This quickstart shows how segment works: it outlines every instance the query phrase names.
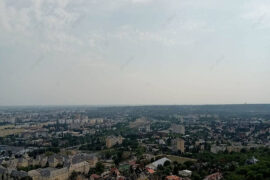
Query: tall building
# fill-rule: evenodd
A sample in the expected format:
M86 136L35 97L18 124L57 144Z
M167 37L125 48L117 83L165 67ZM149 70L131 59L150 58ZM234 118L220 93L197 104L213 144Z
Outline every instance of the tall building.
M115 137L117 136L108 136L106 139L106 146L107 148L111 148L113 146L117 144L122 144L123 138L121 136Z
M185 151L185 145L184 147L185 141L183 139L179 138L175 139L174 139L172 143L173 143L173 149L176 151L181 151L183 154Z
M145 131L147 132L151 132L150 124L148 124L147 126L146 124Z

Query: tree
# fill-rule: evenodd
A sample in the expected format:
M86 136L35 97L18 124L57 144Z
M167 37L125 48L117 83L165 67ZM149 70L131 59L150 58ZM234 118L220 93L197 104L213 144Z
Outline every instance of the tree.
M173 170L173 174L176 175L178 175L179 170L178 166L174 166Z
M78 173L74 171L73 171L69 178L69 180L76 180L76 179L78 175Z
M162 171L164 169L162 165L159 164L157 167L157 169Z
M96 173L99 174L103 173L105 167L104 166L101 162L97 162L95 169Z
M10 150L8 150L8 156L11 157L12 153L12 151Z
M195 180L200 180L201 179L200 175L196 172L193 172L192 175L192 179Z
M170 160L169 162L168 160L164 162L164 166L167 167L165 166L170 166Z
M190 166L191 166L195 163L192 161L187 161L183 163L188 167L186 168L190 168Z

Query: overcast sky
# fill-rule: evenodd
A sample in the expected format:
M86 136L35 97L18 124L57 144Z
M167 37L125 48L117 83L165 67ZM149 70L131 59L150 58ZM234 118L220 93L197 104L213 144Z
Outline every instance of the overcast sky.
M270 103L270 0L114 0L0 0L0 105L80 105L133 104L216 104L239 103Z

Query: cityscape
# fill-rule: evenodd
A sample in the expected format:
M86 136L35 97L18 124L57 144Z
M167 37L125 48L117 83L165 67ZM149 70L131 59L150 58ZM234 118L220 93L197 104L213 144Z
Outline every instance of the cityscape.
M75 106L0 107L0 137L0 164L0 175L1 179L63 180L68 179L76 180L93 179L142 179L191 180L203 179L207 180L230 179L268 179L270 170L270 105L213 105L191 106Z
M0 180L270 180L270 0L71 0L0 0Z

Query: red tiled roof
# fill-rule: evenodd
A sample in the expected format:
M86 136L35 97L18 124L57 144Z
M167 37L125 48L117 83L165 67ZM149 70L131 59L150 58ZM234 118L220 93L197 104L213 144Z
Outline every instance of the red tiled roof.
M149 168L145 169L151 174L155 173L155 171L153 169Z
M95 179L100 178L100 176L96 174L92 174L91 177Z
M111 171L111 173L114 173L118 175L120 174L119 170L116 168L112 168Z
M217 172L218 173L214 173L210 175L209 174L206 178L205 176L205 180L216 180L221 179L222 175L221 173Z
M136 161L131 161L130 160L129 165L135 165L136 163Z
M170 175L172 176L167 176L166 179L169 180L181 180L183 179L179 177L174 175Z

